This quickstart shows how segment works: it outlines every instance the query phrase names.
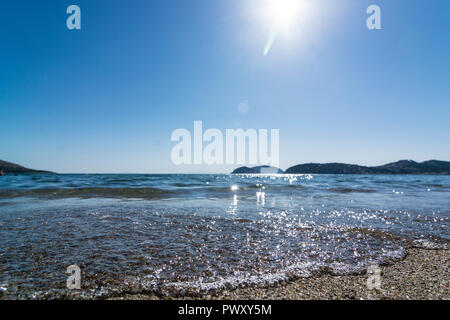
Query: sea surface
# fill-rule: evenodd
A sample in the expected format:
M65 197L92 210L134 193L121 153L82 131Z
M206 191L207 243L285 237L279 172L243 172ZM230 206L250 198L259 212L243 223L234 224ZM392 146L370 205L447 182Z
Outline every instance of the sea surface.
M23 175L0 177L0 298L62 298L75 295L80 298L107 298L129 293L146 293L161 296L203 295L222 290L251 285L266 286L301 277L316 277L324 273L340 274L364 274L369 265L394 263L404 258L409 247L447 248L449 243L450 207L450 176L395 175ZM77 264L81 270L81 290L75 291L66 288L67 268Z

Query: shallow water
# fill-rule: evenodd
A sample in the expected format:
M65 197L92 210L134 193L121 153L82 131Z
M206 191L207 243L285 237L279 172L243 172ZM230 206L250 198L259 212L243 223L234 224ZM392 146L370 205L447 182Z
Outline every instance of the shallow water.
M58 298L66 296L66 267L75 263L82 269L82 287L80 298L107 297L127 292L143 292L163 295L204 294L209 291L253 284L265 285L298 277L313 277L325 272L336 274L363 273L371 263L387 263L403 258L408 246L446 247L449 241L450 203L450 176L275 175L27 175L1 177L0 185L0 296L11 298Z

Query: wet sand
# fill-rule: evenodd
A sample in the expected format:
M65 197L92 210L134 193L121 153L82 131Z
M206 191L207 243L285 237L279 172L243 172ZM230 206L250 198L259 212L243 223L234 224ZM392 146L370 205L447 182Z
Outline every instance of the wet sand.
M405 259L388 266L381 266L381 290L374 289L369 290L367 286L368 275L358 275L336 276L326 274L316 278L303 278L269 287L250 287L221 292L215 295L208 295L200 299L246 300L254 299L295 300L302 300L307 299L320 300L325 299L330 300L377 299L439 299L450 300L450 256L448 250L433 250L410 248ZM159 297L151 295L132 295L128 294L114 299L152 300L157 299L199 299L199 297Z

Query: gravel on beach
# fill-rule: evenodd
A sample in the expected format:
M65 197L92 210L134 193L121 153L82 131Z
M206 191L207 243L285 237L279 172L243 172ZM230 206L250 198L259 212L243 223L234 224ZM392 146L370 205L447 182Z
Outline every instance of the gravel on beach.
M358 275L335 276L328 274L315 278L302 278L268 287L253 286L223 291L213 295L207 295L201 298L195 297L159 297L151 295L125 295L114 299L146 300L151 299L208 299L231 300L302 300L306 299L319 300L325 299L330 300L369 299L373 300L384 299L412 299L416 300L431 299L450 300L450 279L449 266L450 258L448 250L433 250L410 248L405 259L388 266L381 266L381 284L380 289L368 289L368 274Z

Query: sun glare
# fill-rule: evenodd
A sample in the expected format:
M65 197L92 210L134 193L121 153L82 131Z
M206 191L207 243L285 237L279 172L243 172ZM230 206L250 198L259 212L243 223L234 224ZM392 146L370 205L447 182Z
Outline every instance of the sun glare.
M304 15L306 15L306 11L305 0L267 0L264 4L262 14L263 12L263 21L269 31L269 36L264 49L264 55L267 55L277 37L290 35L294 30L295 26Z
M294 20L298 17L299 12L300 8L301 0L271 0L268 4L266 13L272 27L278 30L281 29L289 28Z
M282 39L286 44L298 40L300 34L305 34L306 30L310 28L317 12L317 8L319 5L319 0L312 1L304 0L259 0L256 5L259 7L258 11L258 19L267 33L267 38L264 50L264 55L267 55L275 42Z

